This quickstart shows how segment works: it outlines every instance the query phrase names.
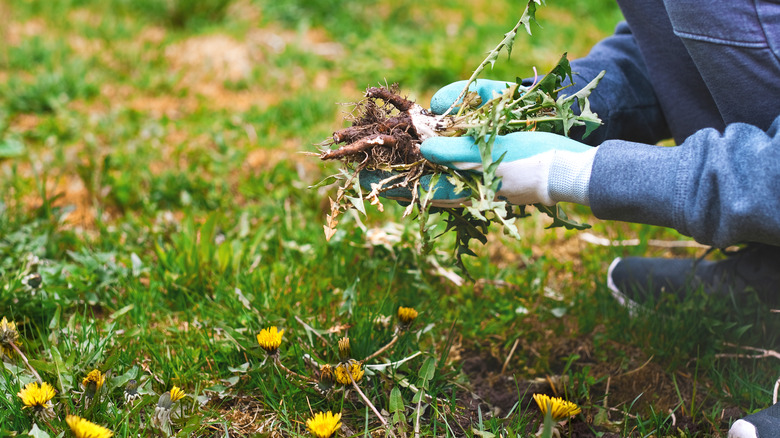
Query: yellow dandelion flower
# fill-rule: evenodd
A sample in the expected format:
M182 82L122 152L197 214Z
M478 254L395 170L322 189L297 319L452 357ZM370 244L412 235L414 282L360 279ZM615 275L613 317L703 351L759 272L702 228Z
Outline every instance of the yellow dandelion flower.
M351 356L351 346L349 337L343 337L338 342L338 348L339 356L341 360L348 360Z
M412 323L418 316L418 312L414 308L408 307L404 307L400 306L398 310L397 315L402 324L406 326Z
M351 360L346 363L340 363L335 370L335 377L337 382L346 385L351 384L350 375L355 382L359 382L362 378L364 374L364 370L359 361Z
M311 419L307 420L307 428L314 437L319 438L329 438L335 434L341 427L341 413L334 414L330 411L324 413L322 412L316 413Z
M185 397L186 393L182 390L176 386L173 386L171 390L170 391L170 397L172 402L175 402Z
M354 361L350 364L350 372L354 380L357 382L361 380L364 374L364 370L361 363Z
M77 438L108 438L113 436L113 432L101 426L97 425L77 416L72 415L68 415L65 420Z
M88 373L86 377L82 381L82 386L84 387L87 396L92 397L98 392L105 382L105 375L98 370L94 369Z
M53 386L46 382L41 385L36 382L32 382L27 384L24 388L19 391L17 395L21 398L25 408L32 408L37 412L53 407L49 401L55 396L56 392Z
M19 340L19 335L15 321L8 321L6 317L3 317L0 321L0 359L4 355L10 357L14 350L11 344L18 344Z
M257 336L257 340L259 344L267 353L271 354L275 354L281 344L283 334L285 330L278 331L277 326L273 326L262 330Z
M550 397L544 394L534 394L533 398L536 402L543 415L546 415L549 409L553 421L558 422L580 413L581 409L574 403L566 401L559 397Z

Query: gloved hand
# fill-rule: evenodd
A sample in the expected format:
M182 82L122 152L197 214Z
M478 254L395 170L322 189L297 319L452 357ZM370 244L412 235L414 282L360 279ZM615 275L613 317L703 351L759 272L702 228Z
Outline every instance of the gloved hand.
M431 100L431 111L435 114L442 114L446 111L459 95L463 89L467 81L463 80L452 83L443 87L435 93ZM500 94L513 84L512 82L497 81L493 80L478 79L469 86L469 91L476 91L481 98L481 102L480 106L492 98L494 94ZM455 107L453 112L457 112L460 107Z
M573 202L589 206L588 187L593 160L597 149L560 135L543 132L518 132L497 137L493 145L493 161L503 158L495 173L502 179L497 195L516 205L540 203L553 206L556 202ZM421 152L426 159L449 168L465 171L482 172L482 166L479 150L471 137L432 137L422 143ZM432 205L438 207L459 207L471 195L468 190L455 194L455 186L442 176L436 185ZM437 114L444 113L458 96L465 85L465 80L446 85L435 93L431 101L431 111ZM480 95L483 103L492 98L494 94L503 92L513 83L480 79L471 84L470 89ZM372 185L391 175L386 172L365 172L361 172L361 184L369 190ZM382 196L404 202L412 200L409 188L398 188L384 192ZM429 189L430 177L421 178L422 188Z
M505 156L495 171L502 179L497 195L505 198L509 202L518 205L540 203L549 206L561 201L575 202L588 205L588 186L591 168L596 149L560 135L541 132L520 132L497 137L493 145L493 161ZM451 168L461 170L482 171L481 159L478 148L471 137L431 137L421 144L421 152L426 159ZM466 81L458 81L445 86L435 93L431 100L431 111L441 115L450 107L465 86ZM483 103L505 90L514 83L500 81L477 79L468 89L479 94ZM439 191L433 197L435 206Z
M560 135L544 132L518 132L495 138L492 151L494 162L504 155L496 170L496 175L502 177L497 195L504 198L510 203L518 205L539 203L550 205L563 201L588 205L588 188L592 164L597 149ZM478 147L472 137L432 137L422 143L421 150L424 157L430 161L461 171L482 171L482 163ZM433 206L437 205L439 190L434 195Z
M458 207L471 196L468 189L455 194L455 187L443 174L435 187L436 191L434 197L433 205L440 208ZM447 110L463 89L467 81L463 80L452 83L440 89L431 99L431 111L435 114L442 114ZM501 81L478 79L470 85L469 90L475 91L480 95L481 101L480 106L492 98L494 93L500 94L514 83ZM382 171L366 171L360 173L360 182L362 187L367 190L372 190L374 185L391 176L391 173ZM381 193L382 197L398 201L403 204L411 201L412 195L410 188L398 187ZM423 176L420 181L421 186L426 190L430 190L430 176ZM460 107L455 107L452 112L457 112Z

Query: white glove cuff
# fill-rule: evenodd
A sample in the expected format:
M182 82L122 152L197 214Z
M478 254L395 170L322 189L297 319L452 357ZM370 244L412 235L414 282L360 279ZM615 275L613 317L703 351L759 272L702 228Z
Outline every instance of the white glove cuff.
M593 162L598 148L594 147L585 152L556 151L550 167L548 186L549 197L556 202L571 202L583 205L589 206L589 198L588 194L589 184Z

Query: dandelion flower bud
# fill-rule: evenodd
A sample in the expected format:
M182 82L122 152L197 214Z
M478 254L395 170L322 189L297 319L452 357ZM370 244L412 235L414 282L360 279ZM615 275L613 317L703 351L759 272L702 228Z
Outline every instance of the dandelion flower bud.
M328 364L323 364L320 369L320 376L319 378L320 382L332 384L335 378L334 373L332 366Z
M404 307L400 306L398 310L397 315L399 320L404 327L408 326L418 317L418 312L414 308L408 307Z
M18 344L19 336L15 321L8 321L6 317L3 317L0 321L0 360L4 355L10 357L14 350L11 344Z
M344 337L338 341L338 348L340 360L344 361L351 357L351 348L350 341L348 337Z
M167 391L161 395L158 400L157 408L160 409L170 410L172 406L173 401L172 400L170 391Z

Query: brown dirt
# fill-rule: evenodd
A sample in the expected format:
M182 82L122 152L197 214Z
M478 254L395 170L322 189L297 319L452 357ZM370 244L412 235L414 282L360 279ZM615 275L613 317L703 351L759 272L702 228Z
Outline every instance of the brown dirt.
M509 352L489 352L476 349L463 352L462 371L469 379L468 390L458 396L463 407L462 420L464 424L477 422L479 410L485 419L491 416L506 416L515 406L515 412L528 412L537 416L526 432L535 432L541 417L532 397L534 393L563 397L563 386L569 378L554 374L561 371L567 357L575 353L581 356L570 369L573 376L586 372L596 382L590 387L589 394L598 398L591 400L572 400L581 405L583 413L571 420L568 426L572 437L615 437L624 436L617 424L625 419L624 411L630 407L630 412L650 415L650 408L663 415L674 413L674 428L689 432L689 436L713 436L726 431L730 423L745 413L733 406L724 408L718 424L710 424L700 413L695 420L690 417L686 407L690 406L694 391L693 376L679 372L672 375L643 354L639 348L613 343L600 349L599 360L594 355L593 336L583 337L552 337L545 340L546 345L552 343L551 356L551 374L529 376L517 366L517 361L512 361L502 374L503 363ZM706 394L710 388L699 379L696 390L696 403L707 402ZM603 408L607 408L608 422L597 423L596 416ZM496 358L495 353L500 353L504 357ZM577 382L571 381L569 387Z
M398 86L388 87L371 87L366 92L367 98L356 104L351 126L333 133L332 141L325 143L329 145L342 144L339 148L324 151L321 155L322 160L338 160L360 163L361 168L365 166L373 168L388 164L410 164L421 161L422 157L419 151L420 138L408 112L415 104L398 94Z
M219 406L214 406L219 414L218 418L213 419L219 422L225 420L229 421L229 430L230 436L246 437L264 433L274 437L279 435L273 431L273 424L276 419L276 415L268 412L268 410L256 397L242 396L232 396L222 399L214 398L211 403ZM214 432L211 436L223 436L225 431L223 427L219 426L214 428Z
M226 35L203 35L190 38L178 43L170 45L165 49L165 57L171 66L173 70L182 74L182 82L191 87L206 86L213 82L237 81L249 79L255 64L263 64L264 59L261 51L256 48L240 42Z
M91 197L81 178L76 175L65 175L59 178L47 181L46 188L47 197L55 207L69 208L70 212L64 217L64 228L92 229L96 218L96 210L93 206ZM33 194L23 199L24 205L31 209L40 208L43 204L43 200L38 194Z

